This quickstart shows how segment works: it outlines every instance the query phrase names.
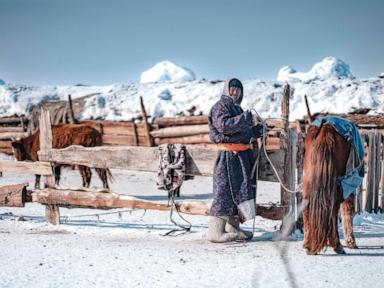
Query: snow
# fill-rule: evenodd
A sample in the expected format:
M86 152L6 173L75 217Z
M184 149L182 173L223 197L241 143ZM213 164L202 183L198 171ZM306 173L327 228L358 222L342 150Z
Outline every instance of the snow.
M320 62L315 64L310 71L306 72L298 72L290 66L286 66L280 69L278 73L277 80L281 82L298 81L308 82L316 80L327 80L333 78L353 78L349 65L343 61L335 57L326 57Z
M139 96L143 97L147 113L153 117L171 117L182 114L189 115L188 110L195 106L195 115L202 114L207 115L211 107L220 97L223 87L223 82L215 83L197 80L184 83L172 83L122 84L115 84L107 86L50 86L34 87L6 84L0 86L0 117L18 114L28 114L31 106L47 99L67 99L67 95L71 94L73 98L89 95L93 95L88 98L80 119L92 119L99 118L118 121L125 120L130 120L141 115ZM309 83L299 81L289 82L294 90L291 96L291 120L302 118L307 113L303 96L307 94L312 112L347 113L359 108L372 108L371 114L384 113L384 78L373 78L362 80L344 78L342 79L314 80ZM242 105L245 109L255 108L263 118L275 118L280 117L280 103L282 96L282 83L274 81L252 80L243 80L245 95Z
M170 61L163 61L158 63L148 70L141 74L140 83L163 82L182 82L191 81L195 80L195 74L189 69L178 66Z
M281 222L256 217L255 236L251 242L243 243L214 244L205 240L207 229L207 217L184 215L193 224L192 233L174 237L161 236L175 227L170 221L168 212L119 209L112 210L72 209L60 208L64 223L58 226L46 224L44 218L44 205L28 204L23 208L0 208L0 242L2 247L0 256L0 287L207 287L352 287L376 287L382 280L382 273L384 249L383 235L384 227L384 214L363 214L355 217L354 228L360 250L346 249L347 255L337 257L330 248L319 256L307 256L302 247L302 235L297 231L289 241L273 241ZM115 180L111 186L113 192L132 195L148 200L166 202L166 192L156 190L155 173L135 172L112 170ZM212 177L196 177L196 179L185 182L182 191L182 199L192 199L211 202ZM259 186L258 203L277 202L280 191L276 183L261 182ZM0 178L0 185L28 181L32 186L34 175L4 173L4 177ZM78 171L64 170L61 185L80 186L81 180ZM92 178L91 185L102 187L98 179ZM243 225L248 230L252 230L252 220ZM16 221L16 216L24 216L26 221Z
M211 107L219 98L223 89L224 81L193 80L185 82L154 82L148 83L114 84L103 86L32 86L8 84L0 85L0 117L18 114L28 114L31 106L45 100L52 99L67 99L68 93L74 98L89 95L80 119L93 119L97 118L117 121L133 119L141 115L140 102L142 96L148 114L152 117L171 117L179 115L190 115L190 109L195 110L195 115L203 114L207 115ZM292 67L285 67L280 70L277 81L271 80L266 81L258 79L244 80L244 99L242 105L245 109L255 108L263 118L277 118L281 116L280 104L284 82L288 81L293 89L290 101L290 120L300 119L307 114L303 95L307 95L312 113L322 112L337 113L347 113L359 108L371 108L370 114L377 114L384 113L384 77L374 77L366 79L359 79L353 78L349 66L339 59L333 57L329 57L318 63L308 72L296 72Z
M346 249L347 256L336 256L330 248L319 256L307 256L302 247L302 235L297 231L288 242L274 241L280 222L255 217L255 239L246 243L212 244L205 240L207 229L207 217L184 215L193 225L191 233L175 237L161 236L174 227L167 212L120 209L109 210L75 209L60 208L63 224L54 226L45 223L43 205L29 203L23 208L2 207L0 213L0 260L0 287L210 287L214 286L225 287L375 287L382 282L382 268L384 264L384 214L362 214L355 217L354 226L359 250ZM143 97L148 114L154 117L174 116L180 113L188 114L191 107L196 107L196 113L207 114L210 108L219 98L223 87L223 82L198 81L193 79L179 81L169 76L178 74L160 67L150 83L126 84L114 84L106 86L30 86L5 83L0 86L0 117L16 114L28 114L30 106L49 99L66 99L69 93L74 98L89 95L81 119L102 118L109 120L129 120L140 115L139 97ZM305 114L304 95L308 96L312 112L346 113L356 108L372 108L372 114L384 113L384 79L379 77L364 79L354 79L348 65L335 58L326 58L307 72L297 72L291 67L281 68L277 81L244 80L245 97L242 106L246 109L254 108L264 117L280 117L280 104L283 82L287 81L292 85L291 106L291 119L301 118ZM112 192L134 196L151 201L166 202L166 192L156 190L156 173L113 170L114 181L111 185ZM183 184L181 200L212 201L212 177L197 177ZM258 203L278 202L280 193L277 183L261 182L258 189ZM0 185L28 182L33 185L35 175L4 173L0 180ZM64 170L62 174L61 187L76 187L82 185L78 171ZM91 186L101 187L100 180L93 176ZM252 231L252 220L244 224L246 230ZM17 221L18 216L23 216L26 221Z

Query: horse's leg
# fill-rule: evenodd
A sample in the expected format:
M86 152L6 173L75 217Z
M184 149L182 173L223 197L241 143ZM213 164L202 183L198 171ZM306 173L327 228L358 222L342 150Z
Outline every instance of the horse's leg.
M303 218L304 232L304 236L303 247L308 255L314 255L317 253L312 253L311 250L310 240L308 235L309 235L310 224L310 220L308 208L305 208L303 211Z
M79 165L78 167L82 178L83 186L84 187L89 188L91 180L92 173L90 168L86 166Z
M108 189L109 191L109 186L108 182L107 173L106 169L100 168L95 168L96 171L99 177L103 184L103 188Z
M331 227L333 227L333 233L330 233L329 235L328 242L329 244L337 254L345 254L344 248L343 247L340 241L340 239L338 231L338 212L337 210L335 217L333 217L331 222Z
M35 189L40 189L40 181L41 175L37 175L36 173L35 178Z
M56 165L54 169L55 177L55 183L58 187L60 181L61 173L61 167L60 165Z
M354 195L352 195L342 202L340 208L342 221L344 238L347 246L348 247L352 249L356 249L358 248L356 244L355 237L353 231L353 219L355 211L354 206Z

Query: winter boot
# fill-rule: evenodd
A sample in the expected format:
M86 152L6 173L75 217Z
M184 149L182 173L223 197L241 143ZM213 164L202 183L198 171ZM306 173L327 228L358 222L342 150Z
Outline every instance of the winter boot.
M219 243L230 242L239 240L243 240L240 233L236 232L226 232L225 229L226 224L228 220L228 216L209 216L208 235L208 240L215 243Z
M228 222L226 223L225 230L226 232L237 233L239 234L243 241L244 240L249 240L253 238L253 233L249 231L247 231L240 229L239 224L238 218L235 216L229 216L228 218Z

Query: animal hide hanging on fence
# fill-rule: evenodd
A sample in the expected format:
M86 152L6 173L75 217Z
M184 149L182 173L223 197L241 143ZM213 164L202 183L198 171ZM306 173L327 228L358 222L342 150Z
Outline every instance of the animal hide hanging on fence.
M185 174L186 172L186 149L184 145L180 144L164 144L159 146L159 165L157 181L157 188L159 189L168 191L168 196L173 192L180 188L184 180L188 180Z

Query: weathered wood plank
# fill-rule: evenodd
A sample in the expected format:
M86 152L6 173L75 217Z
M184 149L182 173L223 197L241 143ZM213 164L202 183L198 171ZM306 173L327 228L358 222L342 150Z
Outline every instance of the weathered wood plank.
M13 155L13 151L12 148L0 148L0 153L3 153L9 155Z
M0 148L11 148L11 141L10 141L4 140L6 141L0 141Z
M21 116L19 117L4 117L0 118L0 124L17 124L21 123L21 119L23 119L23 122L25 122L29 120L23 117L25 116Z
M184 126L180 126L168 127L157 130L152 131L149 133L153 136L151 137L160 138L169 138L187 136L203 134L207 134L209 133L209 129L208 125L186 125Z
M26 198L26 192L27 194L26 188L28 185L28 183L23 183L21 184L1 186L0 187L0 206L15 207L24 207L24 205L27 199Z
M104 134L103 136L102 134L102 139L103 145L117 145L128 146L126 145L132 146L130 145L137 146L135 143L135 139L134 136L120 135ZM147 143L147 137L139 136L136 140L137 140L139 145L144 147Z
M0 127L0 133L13 132L24 132L24 128L20 126L16 127L14 126L10 126L8 127Z
M0 160L0 171L5 172L27 173L33 174L44 175L53 175L52 168L50 164L51 163L43 162L32 162L20 161L4 160Z
M144 209L164 211L168 211L172 208L166 204L158 203L139 199L131 196L100 192L62 189L46 188L47 189L37 190L32 194L32 201L44 204L55 204L55 206L92 208L99 209L112 209L119 208L140 209ZM182 213L196 215L209 215L210 206L210 202L194 201L184 201L176 203L176 209ZM265 218L276 220L282 219L285 211L283 207L277 206L261 206L257 205L257 214Z
M42 161L53 162L65 164L82 165L100 168L112 168L139 171L157 172L158 166L158 147L152 147L118 146L112 147L105 146L88 148L80 146L71 146L64 149L54 149L39 152L39 159ZM194 147L191 145L187 147L187 169L186 173L189 175L196 175L211 176L213 172L213 166L217 156L217 150L209 148ZM277 181L276 177L265 157L262 152L260 162L259 179L266 181ZM279 150L269 152L269 155L281 176L284 169L283 151Z
M208 124L208 116L204 115L199 116L179 117L166 117L158 118L154 120L154 124L156 124L160 126L160 127L169 126L193 125L206 124Z
M0 140L9 140L13 138L23 138L28 136L28 133L26 132L3 132L1 133L0 134Z
M52 148L53 137L49 110L43 107L40 117L39 121L40 135L39 133L40 141L40 151L47 151ZM56 225L60 224L60 216L59 207L51 203L47 203L45 213L46 218L47 222ZM53 187L55 184L55 178L53 175L44 176L45 187Z
M169 144L207 144L211 143L211 141L208 134L198 134L200 135L195 135L179 137L167 138L155 138L154 140L156 145Z

